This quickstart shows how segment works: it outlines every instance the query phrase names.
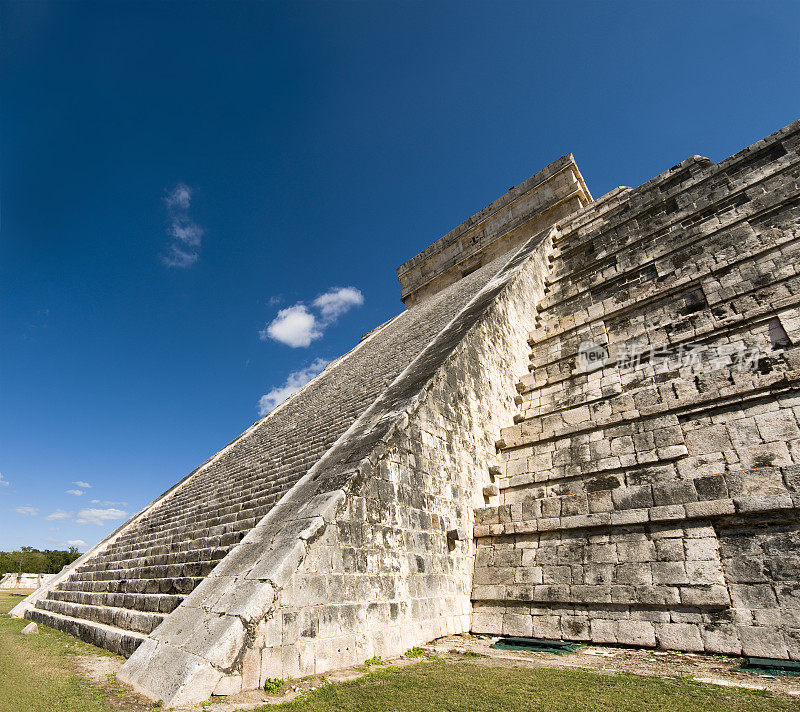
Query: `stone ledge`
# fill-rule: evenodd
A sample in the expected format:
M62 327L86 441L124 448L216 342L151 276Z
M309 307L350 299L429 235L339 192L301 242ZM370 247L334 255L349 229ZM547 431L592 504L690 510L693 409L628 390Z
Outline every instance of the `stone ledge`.
M477 510L473 536L477 538L551 531L673 521L800 509L797 467L782 468L756 468L650 485L640 485L597 491L580 495L573 494L529 500L521 503L482 508Z

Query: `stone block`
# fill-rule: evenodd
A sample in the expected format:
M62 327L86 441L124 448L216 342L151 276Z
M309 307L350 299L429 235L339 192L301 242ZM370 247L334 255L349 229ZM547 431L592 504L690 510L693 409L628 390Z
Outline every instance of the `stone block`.
M654 584L676 585L687 585L691 583L687 575L685 567L682 562L654 562L652 565L652 575Z
M531 615L526 613L505 613L502 617L502 635L529 637L533 635L533 624Z
M242 676L238 674L224 676L218 683L213 693L216 696L228 696L237 694L242 691Z
M260 676L262 653L262 648L249 647L244 654L242 661L242 690L249 690L258 689L261 685Z
M681 604L688 606L729 607L731 602L728 589L725 585L719 584L705 585L681 586L680 591Z
M686 623L655 623L655 629L658 647L665 649L691 651L697 652L703 650L703 642L700 632L699 626Z
M652 568L650 563L623 563L616 566L615 577L616 583L635 585L651 585L653 582L653 575Z
M229 668L242 649L246 635L246 629L238 617L226 615L204 614L197 613L201 623L192 633L190 638L181 641L181 648L209 662L217 668L222 669Z
M284 587L296 572L305 554L305 543L301 540L288 540L280 542L262 555L260 559L247 574L247 578L263 581L267 581L274 587L279 589Z
M533 615L531 618L531 630L534 637L550 640L558 640L561 636L561 632L560 617L553 615Z
M598 491L592 491L587 493L587 500L589 512L593 513L610 512L614 509L611 490L600 490Z
M731 593L733 604L736 608L754 609L767 608L773 608L777 607L777 601L772 584L731 584L729 588Z
M589 620L587 616L561 615L560 619L561 629L561 638L565 640L578 641L584 641L590 639L590 633Z
M645 539L636 541L619 541L616 546L617 551L620 562L648 562L656 560L656 552L654 542Z
M633 509L611 512L611 522L612 526L621 526L631 524L637 524L649 521L649 510L644 508L642 509Z
M700 630L704 645L705 650L709 652L727 655L740 655L742 651L741 643L736 626L723 624L719 625L705 625L701 626Z
M756 415L754 419L759 432L765 442L796 440L800 438L800 429L798 429L797 422L791 410L787 409Z
M619 488L612 491L612 499L616 508L620 510L626 510L653 507L653 497L651 485L640 485L636 486Z
M724 584L721 568L719 562L714 560L686 560L685 565L686 573L692 585L701 585Z
M722 499L720 500L711 500L694 502L690 502L684 505L687 517L692 518L700 518L715 517L734 514L736 510L734 503L732 499Z
M472 632L479 634L484 634L499 635L502 633L503 615L501 611L487 610L476 610L472 616Z
M750 512L790 510L796 508L792 497L788 494L779 494L777 495L751 496L749 497L734 497L733 501L737 512Z
M771 628L755 626L740 626L738 630L742 648L742 654L746 656L776 659L788 659L788 648L782 631Z
M685 437L685 441L689 455L703 455L720 452L734 449L725 427L721 425L715 426L707 426L686 432Z
M618 644L651 647L655 647L656 643L655 627L653 623L647 621L629 620L616 621L616 629L615 634Z
M591 641L598 644L617 644L617 634L618 630L617 621L598 618L590 619Z
M222 613L243 618L246 622L252 622L264 618L275 597L273 587L268 583L260 581L240 580L233 585L229 585L224 593L216 602L211 610L217 613Z
M653 496L653 501L656 506L675 505L697 500L697 493L692 481L680 481L655 484L652 486Z
M725 499L729 497L725 476L720 473L715 475L709 475L695 478L690 481L694 486L698 500L710 500Z

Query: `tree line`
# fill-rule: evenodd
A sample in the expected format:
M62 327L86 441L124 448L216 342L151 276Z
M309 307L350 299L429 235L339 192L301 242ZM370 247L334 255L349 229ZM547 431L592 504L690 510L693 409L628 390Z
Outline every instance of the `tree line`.
M72 547L68 550L39 550L32 547L22 547L18 550L8 552L0 550L0 574L11 573L57 573L66 565L77 559L81 554L76 547Z

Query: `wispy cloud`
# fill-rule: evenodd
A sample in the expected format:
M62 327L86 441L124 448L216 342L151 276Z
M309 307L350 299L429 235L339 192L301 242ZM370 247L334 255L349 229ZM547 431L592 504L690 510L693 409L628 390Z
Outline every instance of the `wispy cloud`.
M163 261L168 267L185 268L190 266L199 260L199 251L204 231L189 215L193 192L191 188L183 183L179 183L164 197L169 223L167 230L170 240Z
M81 549L87 546L86 542L80 539L73 540L69 540L65 542L68 547L73 547Z
M89 483L82 481L74 481L73 484L80 488L84 489L88 489L92 487Z
M127 512L116 508L101 509L99 508L87 508L79 511L77 516L76 523L81 524L93 523L101 526L105 521L111 521L121 519L127 516Z
M128 503L123 501L112 501L106 500L92 499L90 504L99 504L105 507L126 507Z
M16 512L22 515L29 516L35 516L39 514L39 509L31 506L21 506L16 508Z
M318 357L307 367L290 373L283 385L274 388L259 399L258 406L258 411L261 416L265 416L278 405L300 389L321 372L329 362Z
M1 472L0 474L0 486L9 486L9 481L5 479L4 478Z
M302 302L280 310L275 318L258 333L261 340L273 339L294 348L309 346L312 341L322 337L325 329L335 323L339 317L354 307L364 304L363 294L356 287L339 287L330 290L316 297L312 303L313 312Z
M82 496L84 493L84 491L79 489L68 489L65 493L71 495L76 496Z
M73 512L68 512L62 509L56 509L55 511L45 517L46 520L57 520L68 519L73 516Z

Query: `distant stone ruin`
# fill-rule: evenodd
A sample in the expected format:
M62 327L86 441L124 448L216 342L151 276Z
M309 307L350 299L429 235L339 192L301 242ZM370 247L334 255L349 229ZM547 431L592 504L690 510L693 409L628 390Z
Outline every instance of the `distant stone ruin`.
M36 589L48 583L56 574L7 573L0 577L0 589L4 590L15 589Z
M14 613L130 656L117 677L150 698L173 706L261 686L266 678L304 676L395 654L441 636L469 631L800 660L800 519L800 121L718 164L694 155L636 189L621 187L593 201L571 155L561 158L469 219L399 268L405 311L373 331L318 377L14 609Z

